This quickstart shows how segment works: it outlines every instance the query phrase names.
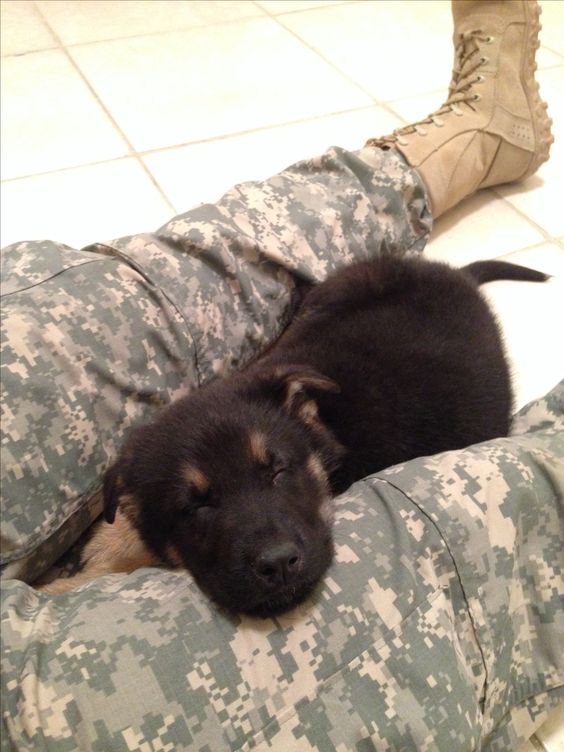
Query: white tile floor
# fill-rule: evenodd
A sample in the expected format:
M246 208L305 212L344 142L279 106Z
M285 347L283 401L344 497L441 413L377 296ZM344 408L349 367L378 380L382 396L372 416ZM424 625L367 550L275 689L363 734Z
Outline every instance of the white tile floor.
M203 201L214 201L236 181L265 177L299 158L320 152L331 144L357 148L370 135L383 134L432 110L442 101L451 68L450 11L448 2L268 0L234 0L189 2L178 0L2 0L2 246L16 240L49 237L77 247L99 239L153 229L173 214ZM464 220L470 213L491 256L547 242L562 250L564 213L559 209L564 182L564 2L545 0L539 78L555 122L556 142L551 160L524 185L505 187L464 205L438 222L430 252L438 255L477 246Z
M357 149L369 136L383 134L434 109L443 101L452 63L450 7L444 0L393 1L285 0L2 0L2 178L1 245L18 240L50 238L78 247L99 240L154 229L174 214L204 201L214 201L235 182L268 176L300 158L318 153L333 144ZM524 184L485 191L463 203L438 221L427 253L460 264L471 258L514 254L521 259L544 259L548 270L564 269L564 0L542 0L543 18L538 77L554 121L555 142L550 161ZM552 752L564 750L563 719L533 743Z

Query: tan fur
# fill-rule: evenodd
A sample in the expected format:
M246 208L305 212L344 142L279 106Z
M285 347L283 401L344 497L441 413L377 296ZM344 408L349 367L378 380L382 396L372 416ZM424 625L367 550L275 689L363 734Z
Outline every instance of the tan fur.
M315 429L319 427L318 412L316 403L312 400L309 400L302 405L298 413L298 417L308 426Z
M321 459L315 452L308 457L307 466L309 472L320 484L325 492L328 493L330 489L328 476Z
M253 460L263 465L267 465L269 461L269 455L267 449L265 435L257 431L253 431L249 437L249 441L251 456Z
M321 505L319 509L319 515L322 520L328 525L332 525L334 521L335 512L334 505L334 501L332 496L328 496L325 500Z
M287 388L286 398L284 403L284 407L287 411L291 411L295 400L296 396L303 391L303 386L301 382L297 380L293 380L288 383Z
M334 518L334 506L330 488L329 478L322 461L318 454L314 453L308 457L307 463L307 467L312 476L315 477L321 486L326 497L319 509L319 515L324 522L331 524Z
M194 486L199 493L204 494L210 489L210 482L207 476L197 467L193 465L188 464L183 467L182 473L184 478L188 484Z
M60 578L37 589L50 594L58 594L74 590L77 587L101 576L112 573L130 573L142 567L157 566L161 563L146 547L130 520L130 514L119 508L116 516L115 523L111 525L103 521L97 523L92 537L83 550L81 560L85 567L77 575L66 578Z

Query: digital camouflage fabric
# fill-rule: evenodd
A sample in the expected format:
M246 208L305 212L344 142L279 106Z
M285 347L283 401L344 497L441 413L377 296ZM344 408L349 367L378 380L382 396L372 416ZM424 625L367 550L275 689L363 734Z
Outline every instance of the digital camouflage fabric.
M2 553L3 575L32 580L43 572L67 549L100 511L99 496L100 477L116 455L129 427L149 418L154 410L187 390L246 361L277 336L287 321L304 285L322 279L342 264L383 253L420 252L432 227L422 182L396 152L369 148L353 153L335 147L320 157L298 163L269 180L238 185L214 205L203 205L175 218L155 233L128 237L78 251L51 242L14 244L2 252L3 317L2 322Z
M533 404L519 418L514 436L407 463L361 481L336 500L336 560L312 601L276 620L233 619L214 609L186 574L153 569L102 578L73 593L51 598L16 580L4 583L2 606L3 749L114 752L242 751L315 752L457 750L515 751L563 696L562 493L564 489L564 382L545 399Z
M564 487L564 385L521 413L514 427L514 436L392 468L358 483L336 501L336 560L312 601L278 620L235 619L213 608L186 573L152 569L101 578L76 592L52 598L8 577L35 578L69 547L97 513L100 478L130 426L148 418L158 406L212 377L247 361L281 331L304 287L345 263L379 253L420 252L432 224L420 179L393 150L366 149L353 153L334 148L319 158L299 163L266 182L238 185L215 205L202 206L174 219L157 233L134 236L77 251L47 242L12 245L4 254L3 459L2 541L5 566L2 593L2 749L113 752L217 752L252 749L279 752L366 752L370 750L514 751L562 696L562 498Z

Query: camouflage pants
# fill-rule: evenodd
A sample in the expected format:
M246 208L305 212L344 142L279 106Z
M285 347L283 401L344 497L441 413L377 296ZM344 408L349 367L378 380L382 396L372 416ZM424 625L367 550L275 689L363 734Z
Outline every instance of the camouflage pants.
M323 279L330 271L350 261L380 253L422 251L432 223L421 181L397 153L369 148L353 153L336 148L315 159L298 163L269 180L236 186L215 205L204 205L177 217L155 233L131 236L78 251L48 242L15 244L3 251L2 468L2 562L7 574L30 580L42 572L75 540L100 510L95 494L103 474L131 425L147 419L153 410L191 388L246 361L278 334L291 312L301 285Z
M341 264L378 253L420 252L432 224L420 180L394 152L333 150L318 159L300 163L268 181L237 186L214 206L203 206L176 218L155 234L138 235L76 251L49 243L16 244L4 253L3 462L2 543L5 570L2 591L2 749L101 752L334 752L515 751L563 695L562 531L564 484L564 384L523 411L514 424L514 436L396 466L360 482L336 500L335 562L312 601L276 620L233 619L213 609L186 573L152 569L101 578L76 592L52 598L11 577L34 579L75 540L99 508L90 501L127 428L182 392L247 360L280 331L304 285L322 278Z
M564 695L564 616L562 584L562 535L564 475L564 383L545 399L532 404L517 418L513 437L406 463L361 481L336 500L335 561L314 599L276 620L232 619L212 608L186 573L152 569L102 578L76 592L53 598L13 580L4 584L2 595L2 750L63 752L477 752L515 752Z

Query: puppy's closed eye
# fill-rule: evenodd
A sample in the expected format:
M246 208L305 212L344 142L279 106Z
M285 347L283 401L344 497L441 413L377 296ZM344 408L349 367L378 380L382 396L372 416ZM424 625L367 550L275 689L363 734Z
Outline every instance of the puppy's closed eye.
M203 492L199 491L192 486L188 486L183 490L179 507L179 523L202 528L202 531L210 524L217 514L219 507L219 500L217 496L211 488Z
M185 465L182 470L182 478L185 485L182 490L182 497L180 507L182 513L188 515L196 513L202 518L206 513L200 511L212 509L217 506L217 497L210 483L209 479L201 469L193 465Z
M264 453L264 460L262 464L271 483L275 485L281 482L287 474L290 468L289 465L290 465L289 461L278 452L266 449Z
M272 469L272 473L271 475L273 484L276 485L283 481L287 473L288 468L283 465L280 465Z
M185 497L183 505L182 504L184 510L189 512L205 508L213 507L217 506L216 498L212 489L208 488L203 492L197 489L192 486L188 486L185 493Z
M271 482L275 484L281 480L288 469L288 462L276 451L267 446L267 437L262 433L258 431L253 431L249 437L249 444L251 461L253 465L262 468L266 473Z

